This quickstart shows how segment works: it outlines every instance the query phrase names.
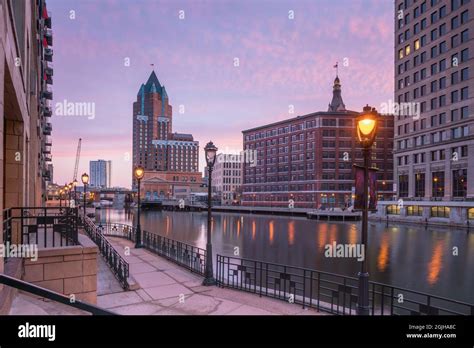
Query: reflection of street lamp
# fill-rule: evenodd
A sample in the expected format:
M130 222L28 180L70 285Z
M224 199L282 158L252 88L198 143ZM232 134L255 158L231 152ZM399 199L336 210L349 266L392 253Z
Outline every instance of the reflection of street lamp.
M84 207L83 205L84 219L86 215L86 201L87 185L89 181L89 177L87 173L83 173L81 177L82 182L84 186Z
M211 193L212 175L213 167L215 163L216 159L217 148L211 141L204 147L206 161L208 168L208 198L207 231L206 258L205 278L202 285L212 285L216 284L213 274L212 250L211 231L211 213L212 215L211 206Z
M140 186L141 180L144 176L144 168L140 166L137 166L134 171L134 175L136 179L138 184L137 186L138 190L137 211L137 216L136 235L135 248L140 248L143 246L141 242L141 233L140 216L141 206L140 208L141 203L140 192Z
M364 250L365 259L362 261L361 270L358 275L359 279L358 292L358 302L357 313L360 315L369 315L369 279L367 258L368 228L368 201L369 171L370 149L375 140L377 129L377 118L378 116L375 108L372 108L367 105L356 119L357 133L358 138L363 148L364 162L364 184L362 224L362 246Z

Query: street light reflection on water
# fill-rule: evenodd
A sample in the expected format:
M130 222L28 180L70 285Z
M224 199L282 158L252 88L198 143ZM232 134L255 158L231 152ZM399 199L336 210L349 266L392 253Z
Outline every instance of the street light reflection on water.
M465 231L446 228L390 224L369 222L369 246L368 255L370 279L379 282L468 302L474 303L474 234ZM311 220L301 217L293 217L233 214L229 213L214 213L211 228L214 252L221 255L234 256L234 248L238 247L240 257L313 269L351 276L356 276L361 264L354 258L332 258L324 256L325 246L332 243L355 244L360 242L360 233L359 222L332 222ZM203 248L206 242L206 214L197 212L143 211L141 219L142 229ZM133 211L102 209L100 215L101 222L107 221L132 224L134 217ZM457 247L457 256L453 252L453 247Z

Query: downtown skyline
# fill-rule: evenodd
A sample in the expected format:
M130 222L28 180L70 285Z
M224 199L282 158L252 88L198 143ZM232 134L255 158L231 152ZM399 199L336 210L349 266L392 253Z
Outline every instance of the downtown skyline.
M336 73L333 66L338 61L347 109L358 111L367 103L377 108L393 99L393 3L377 1L349 1L343 1L333 4L328 1L277 2L268 7L268 2L254 3L245 1L231 7L212 1L195 4L189 1L137 1L131 6L129 1L91 2L51 1L49 8L54 15L55 47L55 89L53 107L65 101L94 103L95 116L53 116L54 138L53 157L56 182L68 181L72 175L71 166L75 159L75 140L82 136L84 142L78 172L86 172L90 160L100 157L112 160L115 169L112 178L113 185L129 187L131 182L132 152L132 102L136 99L137 87L154 69L167 90L174 109L174 125L184 133L192 133L201 144L199 170L203 172L204 162L202 146L211 139L223 152L238 152L242 150L242 130L268 123L327 109L330 87ZM288 113L293 104L294 114Z

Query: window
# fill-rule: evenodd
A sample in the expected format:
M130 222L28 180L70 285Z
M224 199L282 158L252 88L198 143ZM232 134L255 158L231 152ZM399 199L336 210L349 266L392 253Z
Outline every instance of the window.
M461 13L461 23L463 24L467 23L468 19L468 10L467 10Z
M444 171L440 171L438 172L433 172L432 175L432 196L435 197L444 197L444 179L445 181Z
M451 48L453 48L457 47L460 43L460 38L458 34L457 34L451 37Z
M469 37L469 33L468 29L467 29L462 32L461 33L461 42L464 43L468 41Z
M468 60L469 56L469 49L467 48L462 51L461 52L461 62L466 62Z
M474 219L474 208L469 208L468 211L468 219Z
M446 16L446 5L445 5L441 7L440 6L439 13L439 18L442 18Z
M433 41L437 39L438 37L438 29L433 29L431 32L431 41Z
M457 84L459 81L459 74L457 70L456 72L452 73L451 76L451 85Z
M459 109L455 109L451 110L451 122L454 122L459 120Z
M446 70L446 59L442 59L439 63L439 71L441 72L445 70Z
M419 173L415 174L415 197L424 197L425 195L425 173Z
M438 64L435 63L431 65L431 74L432 76L436 74L438 70Z
M388 205L386 208L386 214L389 215L400 215L400 206L396 205Z
M399 59L402 59L404 57L404 53L403 49L400 49L399 52L398 57L399 55Z
M411 50L410 44L409 46L408 44L405 48L405 55L408 56L410 54Z
M422 216L423 212L423 208L420 206L408 206L407 209L407 215L410 216Z
M439 207L435 206L430 208L431 217L449 218L450 214L450 208L448 207Z
M441 25L440 24L439 31L439 36L442 36L446 34L446 25L445 23Z
M460 20L459 16L456 16L451 19L451 29L453 30L459 27L460 25Z
M417 40L415 40L414 45L414 49L417 50L420 48L420 42L417 38Z
M433 46L431 49L431 58L433 58L437 56L438 54L438 46Z
M468 87L464 87L466 88L462 88L461 91L461 100L467 100L468 98Z
M439 46L439 53L441 54L446 52L447 50L447 48L446 41L444 41L440 43Z
M446 77L443 77L439 79L439 89L443 89L446 88Z
M399 178L399 196L402 197L408 197L408 175L400 175Z
M457 90L451 92L451 103L455 103L459 101L459 91Z
M436 11L432 13L431 16L431 22L432 24L436 22L438 19L438 12Z
M467 191L467 169L460 169L458 170L454 170L453 172L452 181L453 193L453 197L466 197Z
M462 107L461 110L461 119L464 119L468 118L468 106L464 106L466 107Z
M462 68L461 75L461 81L466 81L469 77L469 68L464 68L463 70Z

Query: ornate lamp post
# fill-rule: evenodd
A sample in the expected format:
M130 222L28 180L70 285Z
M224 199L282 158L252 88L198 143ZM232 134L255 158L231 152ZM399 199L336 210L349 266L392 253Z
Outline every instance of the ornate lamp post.
M87 173L83 173L81 177L82 182L84 186L84 190L83 205L83 209L84 219L86 215L86 201L87 189L87 185L89 181L89 176Z
M365 257L363 261L362 260L361 270L358 275L359 280L358 289L358 302L357 313L360 315L369 315L369 278L367 257L368 229L368 201L369 173L370 149L374 142L376 137L378 115L375 109L370 107L367 105L356 119L357 131L357 135L363 149L364 161L364 188L363 199L362 222L362 241L361 241Z
M213 259L212 252L211 229L211 216L212 212L211 211L212 199L211 195L212 175L213 167L215 163L216 159L217 148L211 141L204 147L206 161L208 168L208 198L207 231L206 258L205 278L202 284L208 286L216 284L213 273Z
M144 168L140 166L137 166L134 170L134 175L137 181L138 185L138 189L137 210L137 218L136 231L136 235L135 248L139 248L143 247L142 243L141 242L141 231L140 218L141 206L140 208L141 203L141 199L140 186L141 180L144 176Z

